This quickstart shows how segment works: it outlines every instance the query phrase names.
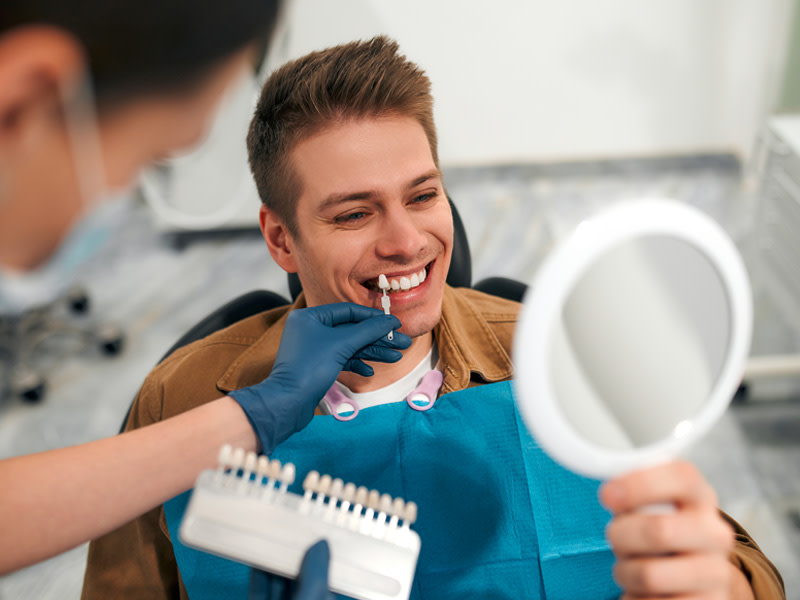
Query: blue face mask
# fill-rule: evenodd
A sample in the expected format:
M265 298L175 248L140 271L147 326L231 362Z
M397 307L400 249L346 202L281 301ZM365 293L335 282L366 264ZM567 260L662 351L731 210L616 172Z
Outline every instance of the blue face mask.
M90 83L86 79L77 90L62 92L66 128L70 143L70 148L83 208L58 249L44 264L31 271L24 272L16 271L0 266L0 313L11 314L54 300L60 292L72 283L79 268L102 248L110 234L113 226L118 221L119 203L106 201L108 195L104 188L105 176L94 101Z
M111 201L101 203L81 217L72 228L56 252L42 265L31 271L21 272L0 268L0 314L16 314L34 306L41 305L54 300L58 295L75 282L81 270L89 260L98 255L106 244L118 223L125 208L122 202Z

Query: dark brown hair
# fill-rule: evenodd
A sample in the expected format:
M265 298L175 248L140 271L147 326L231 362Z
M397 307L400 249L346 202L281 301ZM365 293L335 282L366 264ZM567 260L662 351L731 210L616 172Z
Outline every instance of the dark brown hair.
M400 54L398 44L383 35L366 41L351 42L308 54L283 66L271 75L264 85L247 137L250 166L262 201L287 227L292 235L297 236L296 202L302 192L301 183L293 169L289 157L296 144L332 124L352 119L397 115L412 117L421 124L427 137L434 162L438 166L437 140L433 117L433 101L430 82L423 70Z
M85 50L96 98L101 108L148 94L183 93L207 76L221 61L250 44L266 44L277 20L282 2L278 0L84 0L75 3L65 0L2 0L0 11L0 37L20 27L33 24L48 24L62 29L73 35Z

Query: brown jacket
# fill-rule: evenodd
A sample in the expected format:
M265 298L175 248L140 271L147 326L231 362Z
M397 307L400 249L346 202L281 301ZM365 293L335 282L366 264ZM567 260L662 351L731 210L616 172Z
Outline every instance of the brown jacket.
M258 383L269 375L277 352L289 307L283 307L259 314L176 351L154 369L145 381L134 403L127 428L134 429L162 420L210 401L232 390ZM512 374L510 350L519 304L467 289L455 289L445 289L441 319L434 332L444 373L442 394L481 384L508 380ZM91 543L82 597L86 599L151 599L188 598L178 572L162 506L158 507L119 529ZM783 598L778 573L744 531L736 524L740 537L732 559L750 578L759 599ZM305 305L302 295L292 308L301 308Z

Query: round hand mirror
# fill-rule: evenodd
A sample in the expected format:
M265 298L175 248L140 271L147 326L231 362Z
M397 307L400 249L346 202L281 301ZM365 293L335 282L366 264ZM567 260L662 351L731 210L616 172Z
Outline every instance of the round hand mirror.
M746 271L734 245L718 225L699 211L674 201L644 200L616 206L580 224L543 262L524 299L514 339L515 394L520 413L537 442L560 464L584 476L603 479L670 459L706 432L725 410L740 381L749 349L752 321L752 302Z

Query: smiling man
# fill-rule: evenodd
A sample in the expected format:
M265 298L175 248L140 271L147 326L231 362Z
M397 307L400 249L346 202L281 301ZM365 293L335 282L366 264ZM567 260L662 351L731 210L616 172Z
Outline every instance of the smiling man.
M414 340L397 369L382 369L371 378L341 376L339 380L355 393L379 389L397 380L412 365L418 364L432 350L434 326L439 322L453 239L452 217L442 181L423 128L413 117L390 114L368 119L349 118L297 143L292 152L292 166L303 187L296 204L296 221L303 224L294 235L276 212L265 206L261 211L262 230L274 260L288 272L298 272L309 306L345 301L381 308L378 278L383 273L390 285L391 312L403 323L402 331ZM517 307L509 304L503 309L512 321Z
M285 271L298 274L304 290L294 305L258 315L178 351L150 373L137 398L127 427L136 428L187 410L226 393L262 380L270 373L288 314L294 309L343 301L381 308L380 276L387 278L391 310L413 342L395 364L372 363L373 377L343 372L334 385L361 408L405 400L433 369L444 374L439 395L512 377L510 350L519 304L467 289L453 289L445 284L453 247L453 219L439 168L429 80L419 68L399 54L397 44L381 37L314 52L280 68L265 84L247 139L251 166L261 199L260 224L272 257ZM639 597L685 595L744 598L779 598L780 580L774 568L742 530L734 531L716 509L714 492L692 465L678 462L613 482L603 491L606 504L617 514L608 532L618 558L617 580ZM163 509L157 509L91 545L83 598L187 598L177 568ZM646 515L638 507L668 501L679 507L674 515ZM321 398L320 412L335 411Z

